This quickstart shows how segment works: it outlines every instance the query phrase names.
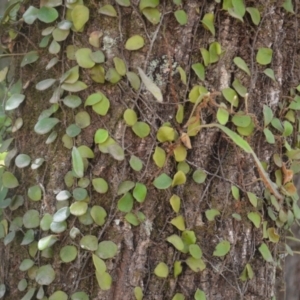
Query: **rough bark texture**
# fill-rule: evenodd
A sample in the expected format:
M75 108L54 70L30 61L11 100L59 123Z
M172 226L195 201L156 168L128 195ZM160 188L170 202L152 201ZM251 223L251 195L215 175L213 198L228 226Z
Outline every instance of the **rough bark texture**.
M243 191L250 191L263 198L264 186L260 181L248 186L259 177L253 159L237 147L217 129L203 129L192 141L193 148L188 151L188 161L193 169L202 168L209 174L205 184L199 185L193 182L190 175L185 186L163 191L156 190L151 183L158 169L152 162L156 131L165 122L175 123L177 103L187 100L188 92L192 86L199 83L212 92L231 86L234 79L238 78L249 91L248 111L256 116L262 126L262 104L271 105L275 113L282 96L286 95L290 87L298 84L299 64L297 45L298 28L297 17L286 13L281 7L281 1L246 1L246 5L260 8L262 20L259 26L254 26L248 14L243 23L231 17L214 1L185 1L183 8L188 14L188 23L184 26L179 26L172 12L176 7L169 1L161 1L160 9L163 16L159 25L153 26L139 13L137 0L132 0L132 8L119 7L112 1L105 1L116 6L118 18L111 18L98 14L99 3L92 1L85 3L90 9L90 19L83 34L73 33L63 44L59 56L62 62L49 71L45 72L45 66L51 57L46 50L40 50L40 58L36 63L17 70L16 79L21 78L23 84L29 83L25 91L26 101L15 114L24 118L24 127L14 134L17 150L33 158L44 157L47 163L37 171L13 169L21 185L16 193L26 195L27 187L36 184L42 184L46 190L41 204L26 200L23 209L4 213L8 221L22 215L23 211L34 208L40 211L41 217L46 213L52 214L57 210L55 196L56 191L65 189L63 177L71 168L71 154L61 141L67 126L73 122L72 110L64 108L55 114L62 122L56 127L59 134L57 141L49 146L45 145L45 137L36 135L33 128L41 111L49 107L49 100L53 91L38 92L35 88L36 83L47 78L57 78L76 63L67 59L64 50L71 43L79 47L88 46L88 34L95 30L103 30L102 48L106 56L105 68L113 66L112 57L117 56L125 59L129 71L141 66L163 91L164 103L159 105L144 89L135 93L124 79L117 85L93 83L86 70L81 70L81 77L90 87L79 95L85 100L90 93L100 90L110 99L111 107L107 116L100 117L87 107L93 122L75 140L76 145L87 145L95 151L95 158L91 160L86 177L104 177L109 183L109 193L100 196L90 187L90 204L101 204L109 214L104 227L83 226L74 216L68 219L68 229L75 225L84 234L95 234L100 240L113 240L119 247L118 255L106 263L114 281L110 291L100 291L96 281L90 253L80 248L77 240L71 241L68 230L59 236L60 241L53 246L54 254L52 260L36 256L35 261L37 266L48 263L52 265L57 274L55 282L45 289L47 296L60 289L69 294L84 289L92 299L134 299L133 288L139 286L143 289L144 299L171 299L178 291L191 300L197 288L202 289L209 300L234 299L270 299L276 294L283 279L281 271L263 260L257 249L262 242L262 229L256 229L247 218L247 214L253 208L243 193L239 206L230 191L231 185L236 185ZM183 262L183 273L176 279L171 275L166 279L157 278L153 273L155 266L163 260L172 271L173 261L187 258L166 242L166 237L178 232L169 222L175 215L170 206L169 200L173 192L181 197L186 228L195 231L207 268L199 273L192 272ZM18 269L21 261L28 257L27 247L19 247L21 232L19 238L6 247L0 242L1 263L0 280L9 288L4 299L21 299L24 293L17 290L17 282L28 275ZM118 198L116 191L119 183L125 180L145 183L148 188L148 195L144 204L134 206L146 215L146 221L137 227L130 226L116 207ZM121 163L101 153L93 142L94 134L98 128L106 128L126 151L126 160ZM206 82L199 82L191 68L191 64L201 61L200 47L207 48L212 41L218 41L225 52L218 63L210 65L206 70ZM129 128L124 125L122 114L127 107L135 107L140 119L151 125L151 135L143 140L136 137ZM25 52L33 49L28 40L37 45L41 38L41 31L48 26L37 21L31 26L24 24L21 29L26 38L20 36L15 45L15 52ZM261 161L267 161L272 171L272 154L282 152L277 144L271 146L265 143L262 131L258 129L248 140ZM264 67L255 64L255 55L259 47L269 47L273 49L273 60L271 66L278 81L274 82L263 74ZM69 244L78 245L79 255L75 264L62 264L57 254L62 246ZM145 47L138 51L124 51L124 42L135 33L145 37ZM232 244L230 252L223 260L212 256L215 246L224 238ZM215 13L216 37L212 36L200 23L206 12ZM138 173L129 168L128 160L131 153L143 160L145 168ZM255 273L254 279L245 283L240 281L239 277L246 263L250 263ZM238 55L249 64L252 76L248 76L234 65L233 60ZM203 212L210 208L217 208L222 214L213 222L208 222ZM189 78L187 87L181 83L179 75L175 71L179 65L185 69ZM203 110L202 123L215 121L215 111ZM175 174L176 164L171 156L163 171L168 174ZM242 215L244 221L238 222L230 216L236 212ZM42 231L36 230L36 239L46 235ZM192 108L192 104L186 103L187 117ZM275 254L278 248L271 244L270 248ZM31 5L39 6L37 1L30 1ZM242 98L240 108L245 109Z

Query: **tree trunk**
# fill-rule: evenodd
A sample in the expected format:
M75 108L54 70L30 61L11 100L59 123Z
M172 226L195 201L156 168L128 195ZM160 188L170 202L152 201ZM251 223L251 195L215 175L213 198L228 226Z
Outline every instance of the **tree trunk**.
M128 7L116 4L123 1L83 1L91 14L82 32L71 31L66 40L59 42L61 49L57 54L50 54L48 48L38 48L44 29L70 17L69 12L63 5L55 7L59 13L58 20L49 24L37 20L31 25L24 23L15 27L21 33L12 41L14 54L38 50L39 60L19 68L22 57L15 56L16 69L13 83L21 79L26 99L16 110L6 112L13 122L19 117L23 118L23 127L12 134L7 129L2 139L15 138L8 150L16 149L16 154L27 154L32 159L45 158L44 164L36 170L16 167L14 159L6 167L18 180L20 185L9 190L7 198L22 195L25 201L20 207L12 204L2 210L2 228L8 221L8 233L16 231L16 238L5 246L2 239L0 245L1 256L0 281L6 288L4 299L20 299L33 287L37 290L43 285L46 299L56 291L62 290L69 296L78 291L85 291L91 299L134 299L134 288L140 287L145 299L172 299L177 292L186 297L173 299L193 299L197 289L203 291L208 299L284 299L282 267L279 251L284 250L284 224L270 219L270 208L277 215L279 211L288 212L290 200L280 204L278 211L272 205L265 181L259 180L261 175L251 153L247 153L218 127L203 128L195 135L191 135L191 149L181 146L188 151L186 161L190 167L185 184L161 189L155 187L153 182L162 172L173 178L178 168L173 152L181 142L180 135L187 132L187 124L191 116L200 117L201 124L218 123L217 112L221 103L225 103L231 116L226 126L236 133L237 128L231 120L238 111L250 116L255 128L251 135L244 137L260 160L267 163L269 176L275 181L275 171L279 168L274 164L273 155L285 153L283 134L269 126L276 137L275 143L267 143L264 132L263 105L270 107L275 116L284 121L283 107L290 89L298 86L299 59L297 52L298 23L297 14L288 13L282 6L282 1L245 1L246 7L257 7L262 19L256 26L247 11L241 22L215 1L186 1L179 7L171 1L161 1L157 8L161 14L158 24L152 25L139 8L139 1L133 0ZM104 224L100 226L95 223L86 226L72 213L67 219L67 229L58 234L34 225L34 241L29 245L20 245L30 226L11 226L29 210L38 210L40 220L47 214L54 215L59 208L70 206L76 202L72 197L66 201L56 201L57 193L67 189L71 194L78 184L76 177L73 186L66 187L65 175L75 167L72 153L82 145L90 147L96 156L88 160L83 176L91 181L87 189L89 198L87 207L102 206L107 213ZM49 101L59 82L42 91L36 89L37 83L49 78L60 79L65 72L78 64L66 52L69 45L98 51L89 42L90 33L101 31L100 47L106 58L102 64L107 76L105 83L97 83L91 79L91 69L80 68L80 80L86 83L88 88L77 93L64 90L58 102L60 107L52 116L61 121L53 128L59 135L53 143L45 144L48 135L37 134L34 130L41 112L53 105ZM113 241L119 249L115 257L105 259L107 271L113 279L109 290L98 287L92 256L93 252L80 247L81 238L88 235L97 236L98 242ZM135 227L125 219L126 212L120 211L119 199L123 196L118 187L124 181L141 182L148 188L145 202L135 202L131 212L145 214L145 220ZM117 84L109 83L115 56L125 61L127 71L138 73L138 67L159 87L164 97L161 103L143 86L133 89L125 75ZM201 262L201 271L190 269L188 259L191 255L174 247L167 239L173 235L182 236L183 232L170 223L179 215L184 218L185 230L193 231L203 254L201 259L194 259L192 265ZM81 105L74 109L65 106L61 100L70 94L79 95L83 102L96 91L100 91L110 100L110 108L105 116L99 115L89 106ZM101 128L105 129L124 151L124 160L115 153L103 153L94 140L95 132ZM69 149L62 140L69 125L74 124L74 115L85 110L91 118L91 123L72 139ZM208 49L215 41L221 45L221 53L216 53L217 60L205 66L205 79L196 75L191 65L204 62L199 48ZM138 121L147 122L152 132L145 138L138 137L123 119L123 113L128 107L138 114ZM231 105L221 93L238 79L247 90L248 98L239 96L238 106ZM49 264L55 272L55 281L44 285L35 276L36 269ZM157 140L157 131L166 123L177 131L179 137L162 143ZM197 85L204 87L212 94L205 96L198 106L189 100L189 92ZM30 251L40 239L55 234L58 241L46 251ZM68 263L62 262L59 252L65 245L74 245L78 252L76 259ZM282 243L272 243L263 231L263 221L268 221L267 228L276 228L281 236ZM256 56L260 48L273 49L272 61L266 65L257 63ZM127 50L126 41L134 35L141 35L146 43L136 51ZM155 164L152 157L157 146L165 150L168 158L161 169ZM94 178L105 178L109 187L107 192L99 194L91 184ZM31 201L27 190L36 185L42 188L42 201ZM230 251L223 256L212 255L221 241L229 241ZM153 272L161 261L168 266L169 275L162 279ZM270 250L275 262L266 262L258 248L264 243ZM118 16L113 17L97 12L105 4L112 4ZM181 8L187 13L187 23L180 26L173 13ZM203 26L202 20L208 12L214 15L215 36L210 26ZM129 160L134 155L143 161L142 171L132 170ZM192 178L195 170L203 170L207 176L204 183L196 183ZM32 0L20 5L19 19L30 5L40 8L40 2ZM176 213L170 204L170 199L175 193L181 200L180 211ZM250 76L233 62L235 57L241 57L249 67ZM26 257L34 260L34 266L25 271L18 270L21 263ZM239 279L247 263L253 268L254 278L249 273L244 281ZM175 118L180 104L184 105L184 118L182 124ZM257 227L248 218L250 211L262 217ZM259 200L256 208L250 203L246 192L253 192ZM44 69L52 57L59 57L59 62L48 70ZM179 66L187 73L187 84L183 83L177 70ZM19 292L18 282L26 277L28 288ZM175 262L181 263L182 271L177 277L173 275ZM275 72L275 81L262 72L269 67ZM219 214L210 222L207 213L214 208ZM72 240L69 232L76 227L81 234ZM296 131L292 139L289 135L286 139L294 148L297 138ZM234 185L239 191L239 196L234 199L231 189Z

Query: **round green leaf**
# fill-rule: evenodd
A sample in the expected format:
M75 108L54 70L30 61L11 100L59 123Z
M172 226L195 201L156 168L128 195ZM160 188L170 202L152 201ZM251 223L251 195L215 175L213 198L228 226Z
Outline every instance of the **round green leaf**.
M65 292L61 291L55 291L49 298L49 300L68 300L68 296Z
M142 138L144 138L148 136L150 132L150 127L147 123L143 122L136 122L132 127L133 132L139 137Z
M264 65L270 64L272 60L273 50L269 48L259 48L256 56L256 60L259 64Z
M161 15L160 11L156 8L146 8L142 10L143 15L154 25L157 25L160 21Z
M5 110L7 110L7 111L15 109L24 101L25 97L23 94L14 94L10 96L10 97L7 101L5 105Z
M126 212L126 213L131 211L133 206L133 199L132 195L128 192L120 198L118 202L118 209L122 212Z
M94 142L98 144L104 143L108 138L109 136L108 131L105 129L98 129L95 134L94 138Z
M82 29L89 19L89 10L86 6L82 5L77 5L72 9L71 14L71 16L74 28L78 31Z
M45 134L51 131L54 126L61 121L58 120L60 119L54 118L47 118L49 117L41 119L35 124L34 131L38 134Z
M66 96L63 100L64 105L65 105L70 108L74 108L72 109L79 107L81 105L82 101L79 96L73 95L70 95Z
M142 160L137 157L138 156L132 155L130 159L129 163L132 169L136 171L141 171L142 167L143 169L143 164Z
M126 109L124 113L123 117L125 121L128 126L133 126L137 121L137 115L135 111L131 109Z
M28 194L27 192L29 198L34 201L38 201L41 200L42 196L42 191L39 185L34 185L36 186L29 187L28 192Z
M50 230L54 233L60 233L64 232L67 228L67 222L65 221L61 221L63 222L52 222L50 225Z
M82 129L83 128L85 128L89 126L90 124L91 118L90 120L90 116L86 111L82 111L78 113L75 116L75 122L78 127Z
M116 244L114 242L110 241L104 241L100 242L96 251L95 250L95 254L99 256L102 259L107 259L112 258L117 254L118 248Z
M37 18L41 21L45 23L50 23L55 21L58 17L58 13L56 9L51 7L44 6L40 8L37 14Z
M203 183L206 179L207 175L203 170L199 169L199 170L194 171L193 176L192 176L194 181L199 184Z
M230 250L230 243L227 241L223 241L219 243L216 247L214 253L213 251L213 256L216 256L221 257L226 255Z
M19 183L16 177L10 172L4 172L2 176L2 181L3 187L8 188L14 188L20 185L19 184Z
M89 296L84 292L77 292L71 295L71 300L89 300Z
M34 261L30 259L24 259L21 263L19 267L19 270L23 271L27 271L29 269L34 265Z
M38 284L43 285L49 285L54 281L55 277L55 272L53 268L49 264L41 267L37 270L35 279Z
M110 103L108 99L104 96L103 96L101 101L96 104L92 106L93 110L98 114L104 116L106 115L109 109L110 105Z
M141 203L144 202L147 194L147 188L144 184L140 183L136 183L135 187L133 191L133 196L137 201Z
M104 225L107 214L103 207L96 205L94 205L91 209L90 213L92 218L96 224L100 226Z
M139 35L135 35L131 37L126 41L125 48L128 50L137 50L143 47L144 45L144 40L142 36Z
M88 194L86 189L82 188L75 188L72 193L75 200L77 201L81 201L87 198Z
M112 284L112 278L109 273L105 272L101 274L100 275L97 271L96 273L96 278L98 283L101 290L109 290Z
M175 130L171 127L165 126L163 126L159 128L157 132L157 137L158 141L162 142L173 141L174 141L175 137Z
M200 247L196 244L192 244L190 245L189 246L189 252L192 256L192 257L196 259L200 259L202 256L202 251Z
M261 217L259 213L255 212L251 212L247 214L248 219L254 224L256 228L259 228L261 223Z
M178 235L174 234L170 236L166 239L166 240L174 246L177 250L182 251L184 249L184 245L183 241Z
M98 240L96 236L92 235L87 235L83 237L82 237L80 241L80 244L81 248L92 251L96 251L98 247Z
M168 267L165 263L161 262L156 266L156 268L154 270L154 274L158 277L163 278L167 278L169 273L169 271Z
M186 12L183 10L176 10L174 14L177 21L180 25L186 25L188 20Z
M91 49L87 48L80 48L82 49L78 49L75 54L76 60L79 66L83 68L92 68L95 64L95 62L91 59L90 54L92 53Z
M63 207L59 209L53 216L53 222L62 222L64 221L69 217L70 213L70 208L68 207Z
M76 259L77 255L77 248L75 246L71 245L68 245L61 248L60 253L60 257L63 262L68 263Z
M39 212L36 210L31 209L31 210L26 211L23 217L23 223L24 227L29 229L38 227L40 222L39 216Z
M167 174L163 173L160 175L154 180L153 185L158 189L166 189L170 187L172 183L172 180Z
M79 216L80 216L86 213L88 206L86 202L80 201L78 201L74 203L70 206L70 211L72 215Z
M40 222L40 228L44 231L48 231L50 228L50 226L53 221L53 217L49 213L45 213Z
M107 192L108 190L108 183L102 178L96 178L92 179L92 184L95 190L99 193L103 194Z
M101 14L113 17L116 17L117 15L117 13L115 9L112 5L107 4L103 6L97 11Z

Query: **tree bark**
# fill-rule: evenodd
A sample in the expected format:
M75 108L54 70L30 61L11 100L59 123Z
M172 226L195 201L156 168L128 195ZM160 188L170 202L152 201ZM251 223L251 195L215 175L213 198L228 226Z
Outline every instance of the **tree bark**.
M39 157L45 158L45 164L37 170L16 168L13 161L9 168L19 180L20 186L9 191L9 196L24 195L25 204L16 210L3 209L2 216L9 224L30 209L38 210L41 218L47 213L53 215L60 206L55 197L59 191L68 189L63 178L72 168L71 150L64 147L62 138L77 112L86 110L91 118L91 124L74 139L74 146L86 145L94 151L96 157L90 160L84 176L88 178L102 177L110 184L108 193L99 195L90 185L88 191L90 199L89 206L102 205L108 214L104 226L84 226L72 215L67 219L68 229L58 236L59 241L53 245L53 258L43 258L39 252L32 258L38 268L49 263L56 272L55 281L45 288L46 297L60 289L70 296L76 291L85 291L91 299L134 299L134 288L140 286L146 299L172 299L176 293L182 293L186 299L193 299L197 289L202 289L209 300L234 299L283 299L281 288L283 277L282 271L274 264L266 262L257 249L264 241L269 247L275 259L278 255L279 246L263 238L262 224L258 229L247 218L248 213L255 210L249 201L246 192L251 192L263 200L265 187L262 182L253 158L236 145L217 128L203 128L196 136L191 138L192 149L188 150L187 161L191 168L186 184L163 190L155 189L152 181L163 172L173 177L176 172L176 164L172 153L161 171L154 163L152 157L157 142L156 131L167 121L178 131L185 129L175 119L179 102L185 105L185 123L194 106L187 100L191 88L197 84L204 87L213 94L231 86L236 78L246 87L249 95L247 104L241 96L237 110L246 111L257 120L255 131L246 139L260 160L267 162L273 181L275 168L272 157L276 153L282 153L282 143L267 144L263 132L263 105L268 105L276 115L283 96L288 95L289 89L298 85L299 64L297 51L298 17L285 11L281 1L245 1L247 7L254 6L260 10L261 20L258 26L254 25L248 12L242 22L231 16L215 1L185 1L182 7L189 17L186 25L180 26L172 13L178 9L171 1L160 1L159 10L162 14L158 25L152 25L139 10L137 0L132 0L130 7L121 7L114 1L84 1L90 12L90 17L82 33L71 32L66 41L61 42L61 50L57 55L61 62L46 72L45 67L53 56L46 49L38 49L40 57L38 62L19 68L20 60L14 59L17 67L14 80L21 79L26 100L15 112L12 119L22 116L25 125L13 134L16 151L29 155L32 160ZM55 128L59 135L54 143L46 145L46 135L36 135L33 129L41 112L49 107L53 88L40 92L35 87L38 82L48 78L58 78L77 63L67 58L65 51L68 45L95 49L88 42L89 33L102 30L101 47L105 55L104 69L113 68L113 58L117 56L126 61L127 70L137 72L139 66L157 85L163 93L163 102L159 104L145 88L134 91L125 77L116 85L94 83L87 69L80 69L80 78L89 88L77 94L84 102L90 94L100 91L109 98L111 105L107 116L99 116L90 107L66 108L60 101L60 109L53 115L61 121ZM27 273L19 270L20 262L29 257L28 246L19 246L25 229L17 231L17 238L6 246L1 242L0 283L4 283L7 289L4 299L21 299L27 291L20 292L17 287L19 281L25 277L31 287L40 287ZM182 234L169 222L176 216L168 201L174 193L181 198L180 214L184 217L186 229L194 231L206 265L202 272L194 272L185 264L186 256L165 240L172 234ZM114 280L109 291L101 290L97 283L91 253L79 247L80 236L73 241L68 234L74 225L84 235L96 235L99 241L110 240L118 245L118 253L114 258L106 260L107 270ZM142 211L147 218L138 226L132 226L124 218L125 214L118 210L118 185L125 180L144 183L148 189L146 201L140 204L135 202L133 212ZM23 24L14 46L14 53L29 52L40 43L42 30L51 25L36 20L33 25ZM117 161L107 154L101 153L94 141L94 134L98 128L105 128L125 151L125 160ZM192 64L203 61L199 48L207 48L215 41L221 45L223 53L218 61L205 68L205 80L201 81L191 68ZM137 112L139 120L151 125L151 134L143 139L138 138L124 122L123 115L126 108L132 108ZM265 67L256 63L256 52L261 47L272 48L274 57L269 67L274 70L276 81L272 80L263 73ZM79 256L71 263L61 263L59 250L66 245L76 245ZM127 51L124 46L128 38L138 34L144 37L145 47L136 51ZM201 110L201 123L215 123L217 108L211 104ZM43 200L35 202L28 200L27 189L36 184L44 186ZM216 246L222 240L230 241L230 252L223 258L212 256ZM214 13L215 37L200 23L206 13ZM153 271L160 261L168 265L171 274L165 279L156 276ZM105 4L112 4L118 13L115 18L99 14L98 9ZM192 171L203 168L207 175L205 183L199 185L192 180ZM143 161L142 172L133 171L128 162L133 153ZM247 262L251 265L255 275L253 279L243 282L239 278ZM251 77L232 63L235 57L242 57L250 68ZM214 221L208 221L204 212L213 208L221 211ZM173 275L174 261L182 261L183 271L176 279ZM180 65L187 73L187 85L183 84L176 69ZM20 17L30 4L39 8L39 1L30 1L21 5ZM233 185L239 187L241 198L237 202L230 191ZM35 228L35 241L52 233ZM260 211L263 220L272 224L264 203ZM65 9L61 5L58 9L60 16L57 22L65 18ZM239 221L231 216L237 212L243 219ZM215 101L228 103L220 94ZM171 143L162 146L171 151ZM236 126L227 124L234 131ZM75 201L70 198L67 206Z

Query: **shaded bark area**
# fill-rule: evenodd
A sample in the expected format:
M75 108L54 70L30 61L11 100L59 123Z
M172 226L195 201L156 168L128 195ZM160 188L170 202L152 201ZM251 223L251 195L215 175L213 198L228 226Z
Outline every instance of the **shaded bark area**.
M5 218L12 220L29 209L39 209L41 218L45 213L54 214L58 207L54 194L66 188L63 179L66 173L71 170L71 151L63 147L61 139L69 125L73 123L74 113L64 107L54 115L62 121L57 128L58 138L54 144L45 145L45 137L36 135L33 129L42 110L47 109L53 91L39 92L35 89L36 83L47 78L58 78L77 62L68 60L65 53L66 46L73 43L79 47L90 47L87 34L100 29L103 33L101 41L106 58L105 69L113 66L113 57L118 56L125 60L129 70L136 71L137 66L143 68L161 89L164 95L164 104L158 104L146 90L134 91L125 79L117 85L93 83L87 70L81 70L81 79L90 86L79 95L84 100L92 93L100 89L110 100L111 106L108 114L104 117L97 116L90 108L86 108L92 119L91 125L82 131L75 141L77 146L86 145L94 150L95 158L91 160L86 174L88 178L102 177L109 182L109 193L100 196L90 187L90 205L102 205L108 213L107 221L103 227L82 225L75 216L68 219L68 230L59 236L59 242L53 246L54 256L51 260L36 256L35 265L51 264L57 273L54 283L45 289L48 296L60 288L69 295L82 290L88 293L91 299L134 299L133 288L140 285L144 294L144 299L172 299L175 293L183 293L186 299L192 299L197 288L202 289L209 300L234 299L269 299L276 294L276 286L283 280L281 271L263 260L257 249L263 240L261 228L257 230L247 218L247 213L254 209L246 198L245 191L251 191L263 199L265 186L257 180L259 175L251 157L236 146L217 129L204 129L192 139L192 149L188 151L188 162L193 170L202 167L208 174L205 184L197 185L189 175L186 185L160 191L154 188L152 181L160 172L151 160L156 144L156 132L163 123L169 122L176 128L181 129L175 120L177 105L184 102L186 113L185 122L194 106L187 101L190 88L199 83L213 93L228 87L238 78L249 91L248 111L258 119L257 130L248 140L261 161L268 162L271 172L273 168L272 155L281 152L281 144L267 145L262 131L263 125L262 109L264 104L270 105L276 111L282 96L287 95L289 88L298 84L299 76L299 60L295 43L298 33L297 22L281 8L281 2L246 1L247 6L257 6L261 11L262 20L259 26L254 26L248 14L243 23L231 17L214 1L186 1L183 8L188 15L188 23L184 26L179 26L172 12L176 9L169 1L161 1L162 20L154 27L142 16L137 7L139 1L132 1L132 8L116 7L119 17L111 18L98 14L99 3L92 1L88 5L91 15L84 33L72 33L66 42L62 42L61 63L49 71L45 72L45 66L52 57L44 50L40 50L40 61L17 71L23 83L30 82L25 91L26 101L16 113L24 117L24 127L14 135L18 152L28 154L32 158L45 157L46 163L42 169L21 171L15 168L14 173L22 184L16 193L26 196L28 187L37 184L42 184L45 189L42 204L26 200L23 209L6 212ZM169 200L173 193L182 199L182 209L187 229L195 231L206 265L205 271L194 273L183 261L183 272L177 279L172 276L174 261L179 260L185 261L186 257L165 241L171 234L180 234L169 221L176 216L170 207ZM106 261L108 270L113 279L112 289L101 292L96 281L90 253L80 248L78 238L74 241L69 238L69 231L73 226L78 227L82 234L95 234L99 240L113 240L118 246L117 257ZM29 275L18 270L20 262L28 256L28 248L19 246L22 236L21 231L19 238L7 247L0 243L1 264L0 277L9 289L4 299L21 299L23 295L17 288L18 281ZM130 226L117 208L117 187L124 180L146 183L148 190L147 200L142 204L135 205L134 211L143 211L147 220L137 227ZM93 140L97 128L106 128L111 136L126 150L126 161L117 162L109 156L100 152ZM191 65L202 60L199 48L207 48L213 41L219 41L224 52L219 61L206 68L206 78L204 82L199 81L192 70ZM140 119L151 125L151 134L143 140L136 137L130 128L126 127L122 118L123 112L128 107L136 109ZM254 63L258 47L269 47L273 49L273 60L271 66L278 82L274 82L262 73L265 68ZM62 264L57 254L63 245L75 244L80 252L74 264ZM41 31L47 26L37 21L31 26L23 24L22 31L34 44L39 44ZM141 34L147 43L140 51L128 51L124 49L124 42L134 34ZM215 13L216 38L200 24L204 14L209 12ZM231 243L230 253L223 259L212 256L215 247L223 238ZM171 271L167 279L158 278L153 273L155 266L161 261L166 263ZM142 159L145 167L138 174L130 168L128 161L132 153ZM255 273L255 278L245 283L238 279L246 263L250 263ZM235 66L232 59L238 55L249 64L252 76L248 76ZM212 108L202 110L201 123L214 122L216 110ZM222 213L215 221L209 222L203 213L210 208L216 208ZM27 40L20 37L15 46L17 52L33 50ZM171 155L163 171L168 174L175 174L176 163ZM189 74L187 87L182 83L176 69L179 65ZM239 187L241 194L241 202L234 200L231 194L231 185ZM36 240L48 234L36 229ZM235 220L231 215L236 212L242 216L242 221ZM277 246L269 245L274 254L278 252ZM240 110L245 110L245 104L241 98ZM262 212L265 220L269 220L266 212ZM162 145L168 150L169 145Z

